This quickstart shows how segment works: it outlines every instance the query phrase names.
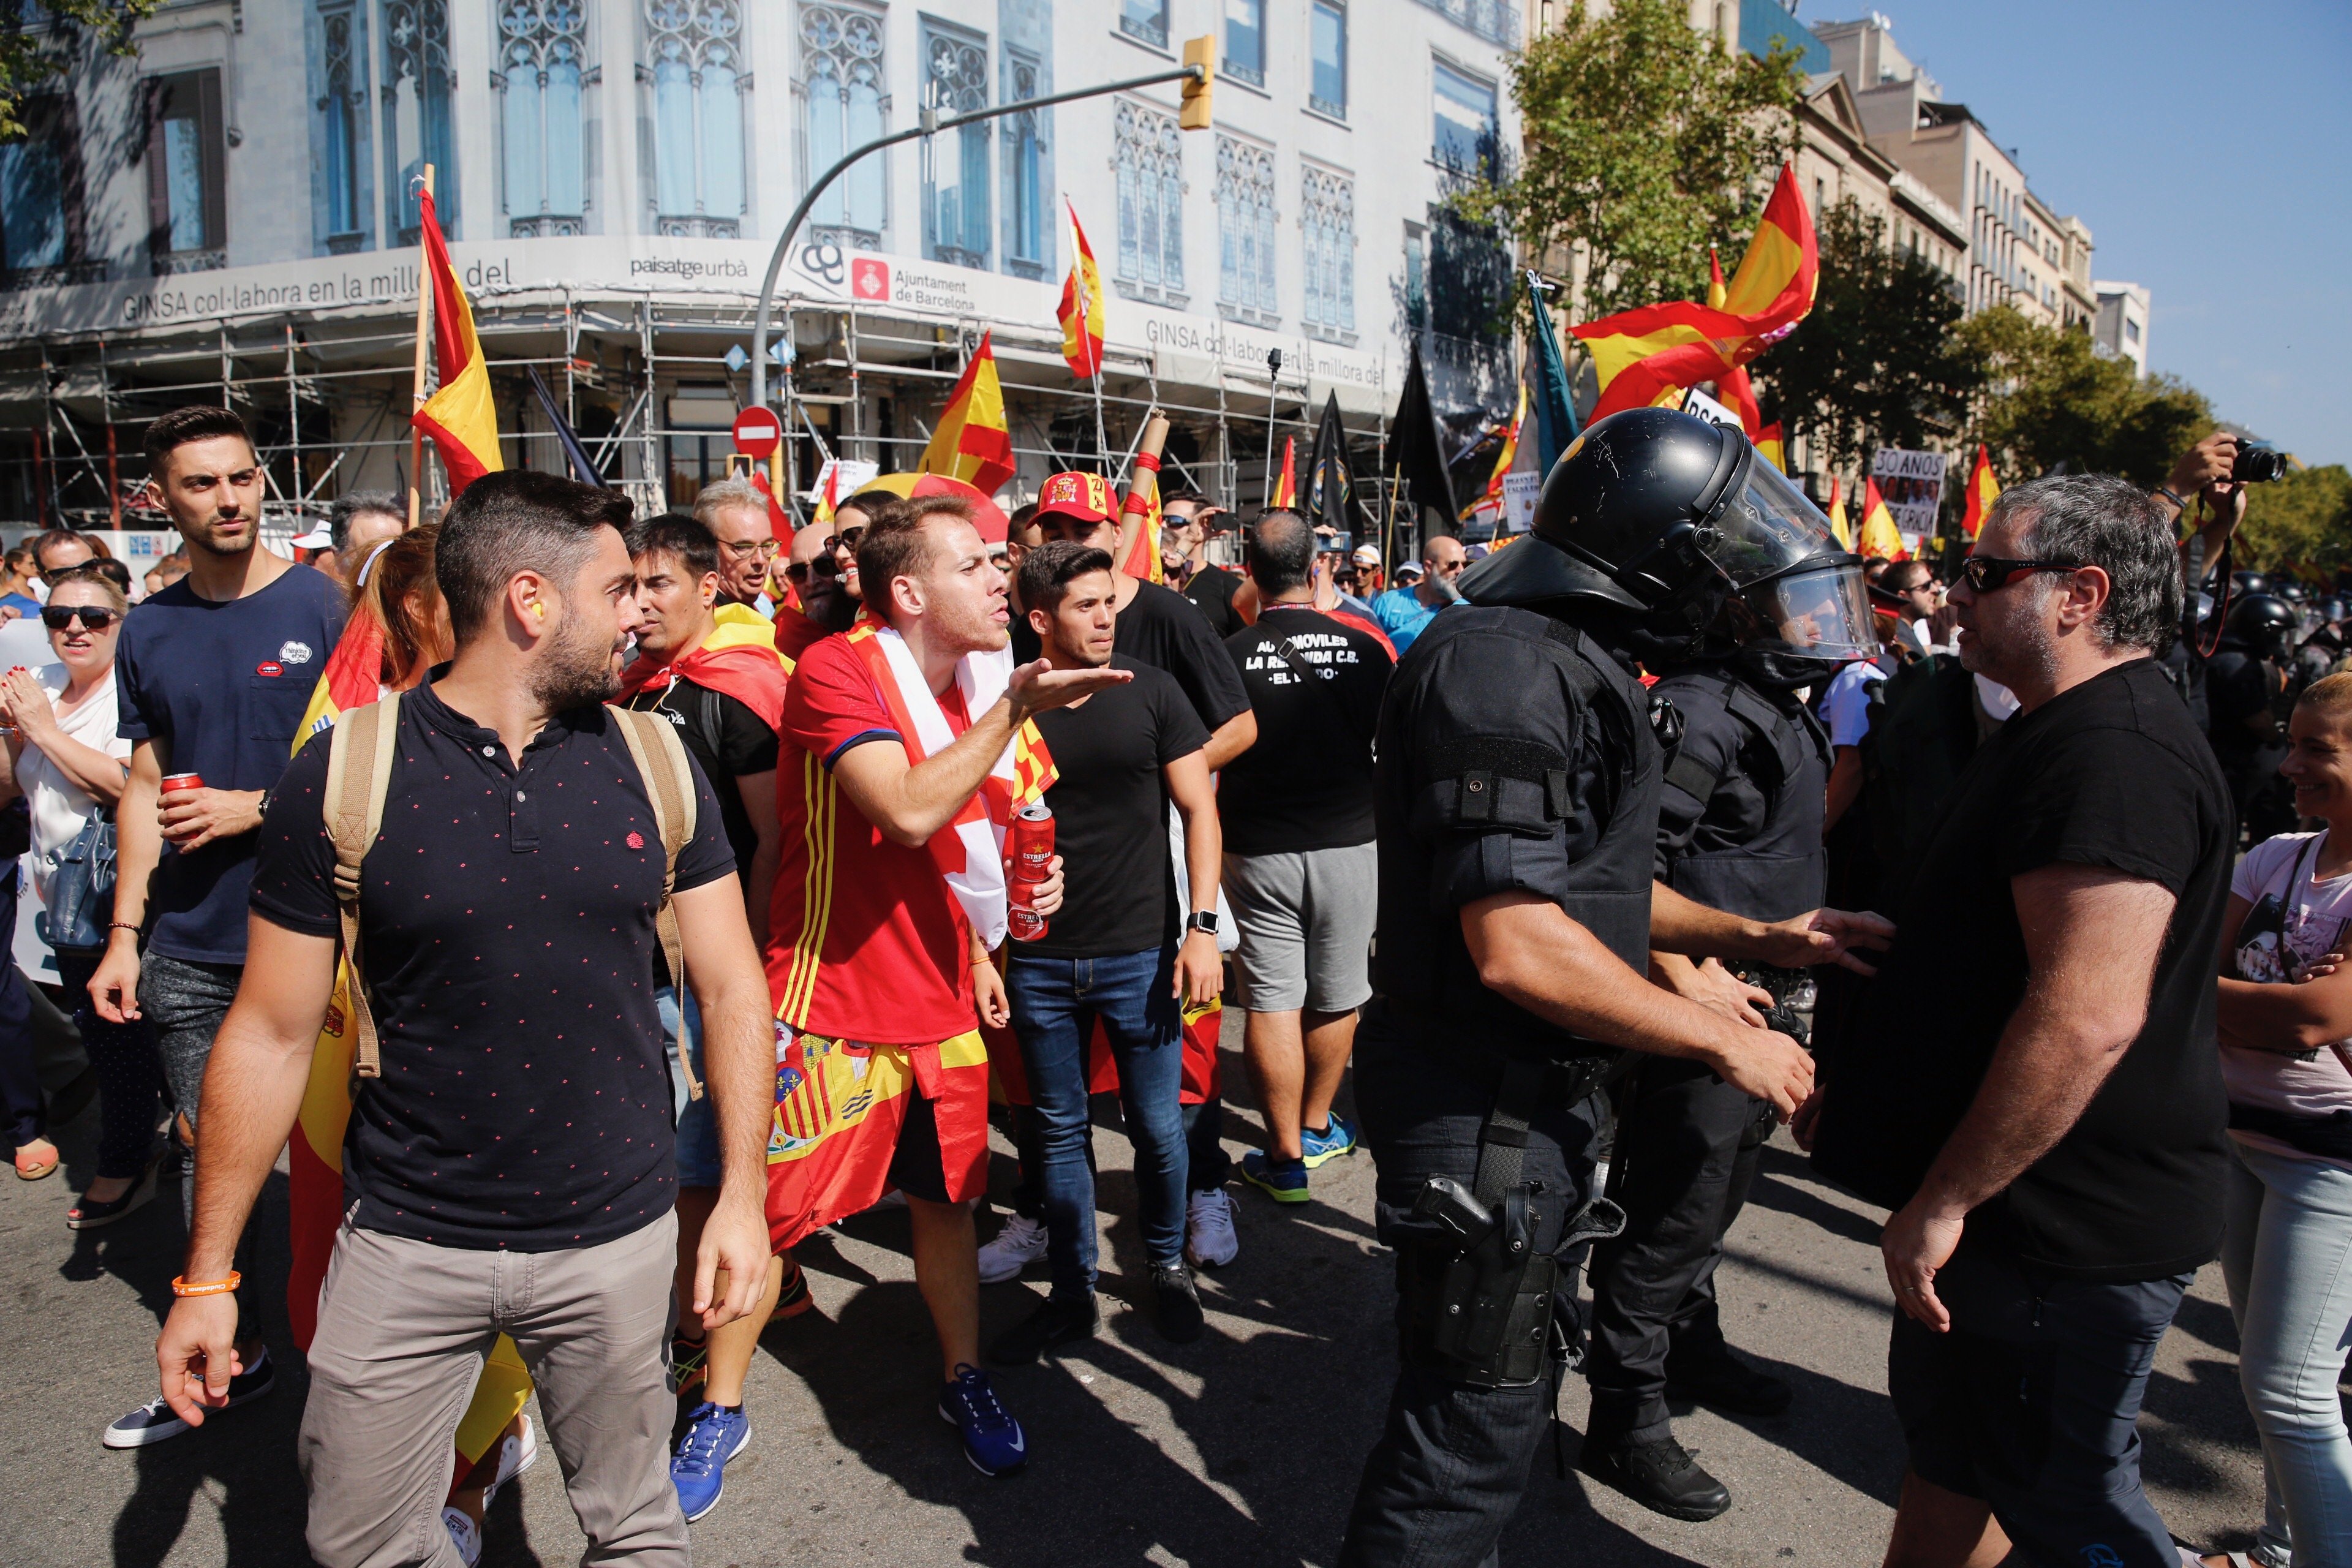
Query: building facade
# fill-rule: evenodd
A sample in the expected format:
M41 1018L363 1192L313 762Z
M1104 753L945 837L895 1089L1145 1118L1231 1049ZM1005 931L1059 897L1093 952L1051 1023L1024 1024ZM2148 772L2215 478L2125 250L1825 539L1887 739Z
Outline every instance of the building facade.
M678 505L728 468L727 414L748 396L751 307L781 226L814 176L852 147L919 121L1174 69L1187 37L1213 35L1219 68L1212 130L1180 132L1174 82L1010 115L908 142L859 162L824 192L783 268L772 391L787 399L798 484L829 454L907 468L983 331L1003 377L1024 484L1097 452L1095 392L1062 364L1055 310L1078 215L1108 291L1103 423L1115 455L1155 402L1174 415L1177 474L1232 500L1258 493L1266 450L1336 393L1351 427L1375 448L1413 338L1429 352L1443 400L1490 406L1510 363L1481 291L1508 287L1508 258L1444 216L1449 189L1507 161L1518 138L1506 79L1521 0L180 0L139 26L137 58L88 58L28 106L42 134L0 153L0 519L94 518L136 488L138 426L174 402L229 400L262 431L276 507L315 510L346 489L406 483L421 171L473 299L512 465L559 461L524 371L534 365L606 469L650 504Z
M2098 281L2091 285L2097 304L2093 333L2095 347L2102 353L2131 362L2137 375L2144 378L2147 373L2147 332L2150 304L2149 290L2133 282Z

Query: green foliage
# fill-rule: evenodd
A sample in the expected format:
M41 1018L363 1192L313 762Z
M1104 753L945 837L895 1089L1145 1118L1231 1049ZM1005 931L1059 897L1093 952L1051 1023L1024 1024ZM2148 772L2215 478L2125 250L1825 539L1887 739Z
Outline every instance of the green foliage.
M1971 435L1990 447L2003 479L2039 476L2064 461L2075 470L2115 474L2150 488L2163 481L2180 453L2214 427L2211 409L2201 393L2169 376L2137 377L2129 361L2096 355L2087 334L2042 325L2007 305L1982 311L1960 324L1955 333L1957 351L1982 372L1987 388Z
M1979 365L1957 351L1952 333L1963 306L1950 280L1920 257L1887 247L1884 219L1865 216L1850 197L1822 216L1819 285L1814 308L1788 338L1767 350L1750 367L1792 434L1801 430L1824 467L1851 472L1862 468L1876 447L1922 448L1932 436L1958 431L1983 379Z
M2292 471L2281 481L2247 486L2248 510L2237 535L2236 557L2242 565L2265 571L2311 561L2331 570L2352 563L2352 475L2342 464Z
M1595 19L1579 0L1561 26L1530 43L1513 68L1513 94L1522 114L1524 154L1517 175L1468 192L1460 205L1510 229L1534 258L1581 242L1588 247L1587 319L1673 298L1704 298L1709 246L1724 250L1727 263L1744 252L1778 169L1795 152L1801 78L1793 55L1776 43L1769 60L1725 50L1719 40L1693 29L1684 0L1619 0L1610 16Z
M25 96L66 69L84 40L117 57L136 54L133 27L157 9L162 0L0 0L0 142L20 140L28 132L21 114Z

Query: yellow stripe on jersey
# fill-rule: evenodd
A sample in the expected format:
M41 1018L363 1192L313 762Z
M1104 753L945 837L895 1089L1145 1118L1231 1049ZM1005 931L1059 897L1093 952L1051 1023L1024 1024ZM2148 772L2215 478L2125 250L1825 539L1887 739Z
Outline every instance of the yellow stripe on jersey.
M804 799L803 837L807 863L804 874L801 928L796 939L778 1015L794 1028L804 1028L820 967L830 911L837 792L833 777L814 754L803 752L803 782Z

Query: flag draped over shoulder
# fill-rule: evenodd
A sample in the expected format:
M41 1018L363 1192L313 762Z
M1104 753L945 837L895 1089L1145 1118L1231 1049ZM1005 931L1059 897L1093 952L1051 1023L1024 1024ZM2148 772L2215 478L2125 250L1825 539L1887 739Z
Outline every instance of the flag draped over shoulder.
M1003 400L989 333L985 332L953 391L919 464L919 472L947 476L971 484L985 494L992 495L1012 477L1015 467Z
M1966 509L1961 528L1965 535L1971 542L1977 538L1994 501L2000 493L2000 488L1990 466L1987 446L1979 444L1966 491Z
M1865 558L1876 557L1895 562L1910 559L1909 552L1874 479L1866 479L1863 504L1863 518L1857 550Z
M1642 307L1571 329L1591 353L1602 390L1592 417L1655 403L1675 390L1721 378L1742 367L1794 327L1812 307L1818 279L1817 244L1812 222L1797 187L1793 166L1785 163L1748 251L1729 283L1721 308L1679 300Z
M464 292L455 271L429 190L419 191L425 285L432 289L435 350L439 376L439 388L413 416L413 424L433 438L448 473L451 491L458 494L478 477L502 469L489 375Z
M665 689L680 678L737 700L771 729L780 729L792 662L779 648L774 626L748 606L730 605L717 611L718 626L698 648L670 663L658 665L642 656L624 671L617 700L625 703L650 687Z
M1580 433L1570 381L1550 314L1535 272L1526 274L1532 314L1530 346L1533 356L1534 409L1537 418L1538 471L1547 476L1568 446Z
M1099 375L1102 367L1105 324L1104 296L1099 270L1073 205L1066 199L1073 241L1072 265L1066 279L1056 315L1063 331L1063 353L1075 376L1085 380Z

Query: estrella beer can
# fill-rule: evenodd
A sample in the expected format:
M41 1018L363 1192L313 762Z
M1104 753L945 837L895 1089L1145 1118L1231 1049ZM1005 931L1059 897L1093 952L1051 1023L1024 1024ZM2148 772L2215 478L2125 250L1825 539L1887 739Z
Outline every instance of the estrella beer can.
M160 793L166 795L182 791L205 787L200 774L193 772L164 774L160 784Z
M1051 809L1041 800L1028 805L1017 814L1011 828L1010 876L1008 881L1008 931L1013 939L1032 942L1044 938L1049 922L1031 907L1034 886L1048 877L1054 854L1055 830Z

